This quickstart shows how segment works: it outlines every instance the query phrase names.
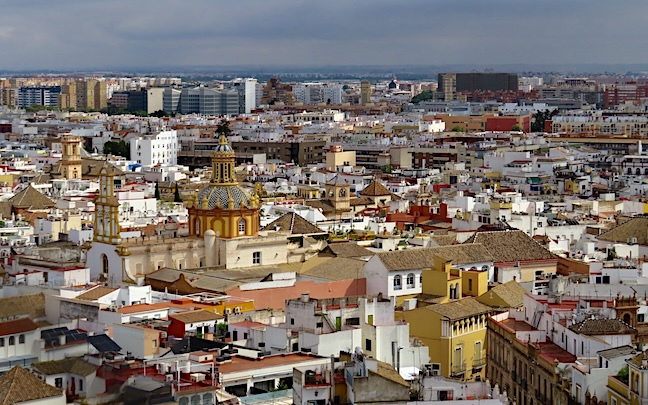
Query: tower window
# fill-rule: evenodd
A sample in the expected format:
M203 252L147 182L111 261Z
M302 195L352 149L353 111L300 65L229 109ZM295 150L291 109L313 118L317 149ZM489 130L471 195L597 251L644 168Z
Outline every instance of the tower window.
M258 252L253 252L253 264L261 264L261 252L257 251Z
M238 223L238 227L239 235L244 235L246 232L246 223L245 219L240 219Z

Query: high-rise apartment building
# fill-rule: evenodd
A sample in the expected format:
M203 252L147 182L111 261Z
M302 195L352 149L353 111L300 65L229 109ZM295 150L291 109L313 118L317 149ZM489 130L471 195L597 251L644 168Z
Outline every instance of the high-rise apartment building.
M229 90L201 87L195 87L197 88L179 89L168 88L164 90L163 99L163 104L165 112L188 114L195 113L205 115L237 115L240 113L239 96L239 92L235 90Z
M256 92L257 84L257 79L249 78L243 79L235 79L230 82L224 83L224 89L229 90L233 90L238 93L239 105L239 114L249 114L256 108L257 104Z
M342 104L342 86L337 84L327 83L302 83L294 86L292 90L295 101L305 104Z
M61 86L61 94L59 95L58 106L61 109L71 109L76 110L77 106L77 99L76 82L73 81L68 83Z
M505 73L440 73L438 76L438 98L445 101L457 100L457 94L463 92L486 91L510 91L517 92L519 83L517 74Z
M371 103L371 99L372 91L371 83L368 81L362 81L361 84L361 93L360 100L361 104L367 104Z
M282 81L278 78L271 78L266 84L263 89L262 104L272 105L277 104L292 105L294 101L292 90L292 85L280 82Z
M84 110L100 110L107 107L107 89L106 82L102 80L90 79L86 79L84 80L78 80L76 83L77 109Z
M22 87L18 89L18 107L25 108L34 105L40 105L48 107L57 107L58 103L58 97L61 92L61 86L39 86L37 87Z

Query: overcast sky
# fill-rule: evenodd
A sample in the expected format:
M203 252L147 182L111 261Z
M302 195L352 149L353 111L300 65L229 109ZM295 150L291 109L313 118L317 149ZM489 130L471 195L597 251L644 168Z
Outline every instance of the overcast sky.
M482 64L646 63L648 1L632 0L239 0L1 0L0 5L0 69L96 69L112 67L143 67L233 65L328 65Z

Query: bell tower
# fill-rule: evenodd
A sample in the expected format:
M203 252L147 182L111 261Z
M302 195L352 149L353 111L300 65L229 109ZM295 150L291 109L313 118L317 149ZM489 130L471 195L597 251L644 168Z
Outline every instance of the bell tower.
M71 134L64 134L61 138L62 148L61 173L65 179L82 179L81 145L82 143L81 138Z
M119 203L115 196L114 183L114 178L116 174L115 168L105 160L99 174L99 181L100 185L99 192L95 199L94 234L94 241L114 245L121 243L118 215Z
M326 192L326 197L331 203L334 207L336 211L350 211L350 185L347 183L336 182L326 184L325 188Z
M236 164L235 153L230 146L225 136L221 135L219 144L212 153L212 171L211 184L218 185L235 185L238 183L236 178L235 171Z

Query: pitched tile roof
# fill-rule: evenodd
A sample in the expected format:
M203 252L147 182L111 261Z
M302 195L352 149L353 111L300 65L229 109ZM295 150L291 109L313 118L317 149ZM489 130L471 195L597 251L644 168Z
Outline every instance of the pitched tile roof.
M299 215L293 212L283 215L279 218L262 228L265 231L272 231L276 230L281 231L288 231L292 235L315 234L322 234L327 232L322 230Z
M81 300L92 301L96 300L119 289L115 288L101 286L97 286L83 293L76 297L76 298Z
M473 297L462 298L462 299L446 303L431 305L424 308L429 310L435 312L452 320L462 319L463 318L474 315L485 314L491 312L492 308L479 302Z
M473 244L466 244L425 248L419 248L388 252L377 253L377 255L389 271L406 270L430 268L434 266L434 256L440 256L451 261L456 265L461 265L493 261L492 255L487 251L483 245L477 243Z
M92 374L97 370L98 366L92 364L80 358L66 358L66 359L32 363L31 368L44 375L51 375L69 373L84 377Z
M335 257L323 263L301 272L299 274L317 277L330 280L351 280L364 278L364 266L366 261L352 258L340 257Z
M20 366L16 366L5 374L0 377L0 405L10 405L47 398L62 396L62 391L50 385L39 379L34 375Z
M629 355L633 354L637 354L637 349L629 345L623 345L625 346L614 347L614 348L598 351L597 354L606 359L612 359Z
M333 256L350 258L359 257L372 256L374 253L367 249L353 242L335 242L333 243L329 243L326 248L324 248L319 254L325 254L329 253L335 255Z
M628 360L626 360L630 363L631 363L641 369L646 369L646 368L643 364L643 360L648 360L648 354L645 352L641 352L643 353L640 353L636 356Z
M636 334L637 330L619 319L587 319L569 327L570 330L585 335L607 335L630 334Z
M18 316L28 316L33 319L45 317L45 298L44 294L41 293L37 294L33 294L10 297L0 299L0 319L5 319Z
M642 217L635 217L599 235L598 238L600 240L616 242L627 243L629 238L636 238L639 245L648 245L648 218Z
M430 239L439 246L445 246L452 245L457 243L457 240L455 235L434 235L430 237Z
M409 388L410 384L406 381L404 379L396 369L389 364L381 361L377 361L377 367L376 371L370 370L370 372L393 382Z
M527 292L517 281L510 281L504 284L497 285L484 294L493 294L497 296L506 303L507 308L518 308L523 306L523 299Z
M375 180L364 188L360 193L361 196L386 196L392 194L383 184L376 180Z
M37 209L42 209L51 208L55 206L54 202L32 186L30 184L7 201L14 207L18 208Z
M223 316L204 310L197 310L195 311L189 311L172 314L168 317L177 320L186 324L189 323L209 321L215 320L219 320L224 318Z
M26 332L35 330L39 327L36 323L29 318L21 318L15 320L0 322L0 336L12 335Z
M540 245L533 239L524 232L519 230L514 230L510 231L499 231L477 232L463 244L481 243L493 257L496 262L504 262L533 260L552 259L557 258L550 251Z

